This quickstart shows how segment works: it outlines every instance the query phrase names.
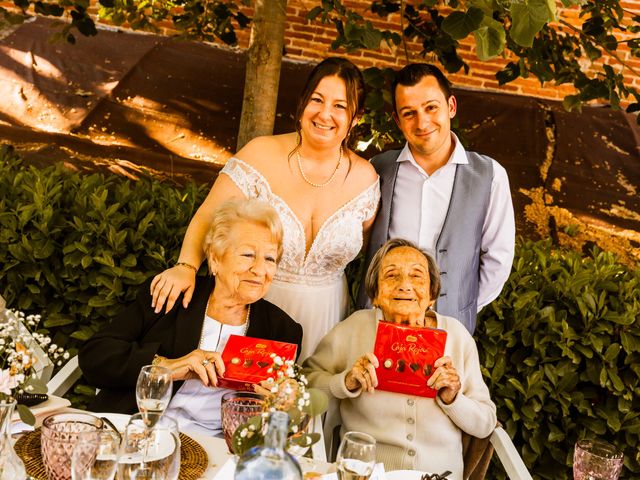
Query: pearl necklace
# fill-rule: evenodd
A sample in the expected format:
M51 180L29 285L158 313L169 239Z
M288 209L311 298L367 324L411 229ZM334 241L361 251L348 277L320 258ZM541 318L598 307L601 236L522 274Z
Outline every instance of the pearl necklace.
M330 184L335 177L337 173L341 163L342 155L342 146L340 146L339 152L339 156L337 164L333 172L328 180L324 183L320 184L312 182L308 178L305 174L302 166L302 162L300 153L299 148L296 152L298 166L300 171L301 175L305 182L312 186L317 188L321 188L325 187Z
M249 327L250 321L250 317L251 305L247 305L247 311L245 319L244 328L241 334L242 336L246 336ZM199 346L202 346L204 339L204 333L205 329L204 326L205 322L203 320L200 337ZM205 313L205 321L208 314L209 304L211 297L211 295L207 302ZM226 324L220 322L223 327ZM220 331L222 331L222 327L221 327ZM209 317L212 318L214 317Z

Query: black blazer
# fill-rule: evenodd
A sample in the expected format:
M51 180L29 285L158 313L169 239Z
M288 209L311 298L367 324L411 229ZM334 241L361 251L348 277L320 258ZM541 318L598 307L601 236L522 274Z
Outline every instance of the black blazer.
M128 307L109 324L104 327L83 345L79 353L79 363L84 376L89 383L101 389L89 408L96 412L136 413L137 409L135 397L135 386L141 366L150 365L155 354L170 358L180 358L198 347L208 299L214 285L213 277L198 277L193 296L187 309L183 309L181 296L169 313L155 313L151 307L150 278L141 286L135 302ZM297 344L300 353L302 337L302 327L276 306L262 299L251 305L250 320L247 336ZM181 386L181 382L174 382L173 394Z

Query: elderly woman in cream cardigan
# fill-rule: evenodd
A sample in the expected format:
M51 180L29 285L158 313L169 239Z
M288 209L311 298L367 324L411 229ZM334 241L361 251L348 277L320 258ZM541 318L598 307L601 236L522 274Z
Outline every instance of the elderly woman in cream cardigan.
M358 311L334 327L319 344L313 356L305 362L309 382L340 401L342 432L355 430L371 434L377 441L377 459L385 465L386 470L407 469L429 472L452 471L451 480L463 480L462 431L481 439L490 435L496 424L496 408L482 377L475 342L462 324L455 319L437 314L431 309L438 295L440 286L439 273L434 260L407 240L391 239L376 253L367 272L365 288L374 305L374 309ZM377 390L376 371L380 361L373 353L378 321L446 330L447 336L444 355L435 362L429 386L438 391L435 399Z

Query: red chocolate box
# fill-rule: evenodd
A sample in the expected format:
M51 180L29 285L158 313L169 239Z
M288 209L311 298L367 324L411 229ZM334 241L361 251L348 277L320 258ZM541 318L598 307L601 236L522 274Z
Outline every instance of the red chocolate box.
M295 360L297 345L284 342L274 341L236 335L231 335L222 354L222 358L225 365L225 372L224 377L219 379L219 386L239 390L253 391L252 385L275 376L274 372L268 371L273 364L272 354L279 356L284 360Z
M437 391L427 386L427 381L431 376L434 370L433 365L436 360L443 356L447 335L446 331L440 329L408 327L380 321L378 325L374 352L379 362L379 367L376 372L379 383L377 389L425 397L436 398Z

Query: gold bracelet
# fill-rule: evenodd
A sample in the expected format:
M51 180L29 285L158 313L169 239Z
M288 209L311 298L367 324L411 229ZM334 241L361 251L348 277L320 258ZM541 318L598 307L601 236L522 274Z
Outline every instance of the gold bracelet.
M197 273L198 269L193 265L185 262L178 262L174 265L177 266L181 266L186 267L192 270Z

